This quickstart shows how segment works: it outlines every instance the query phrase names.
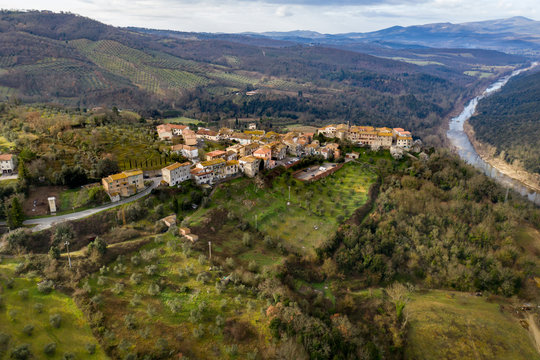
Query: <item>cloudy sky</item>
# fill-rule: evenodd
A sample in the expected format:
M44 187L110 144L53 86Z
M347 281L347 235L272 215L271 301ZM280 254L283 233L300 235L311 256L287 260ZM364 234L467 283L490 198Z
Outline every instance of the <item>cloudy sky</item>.
M540 19L540 7L539 0L254 0L80 0L0 0L0 9L33 9L74 12L115 26L134 26L185 31L210 32L223 32L313 30L326 33L361 32L372 31L396 25L403 26L436 22L462 22L484 20L514 16L525 16L535 19Z

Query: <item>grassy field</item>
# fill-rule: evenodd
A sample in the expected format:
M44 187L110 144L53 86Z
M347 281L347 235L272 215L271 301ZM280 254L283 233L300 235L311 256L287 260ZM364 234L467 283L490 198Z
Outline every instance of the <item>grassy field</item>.
M161 351L160 346L167 343L167 349L175 356L180 353L196 359L234 358L241 359L249 358L266 344L270 336L267 327L267 321L264 311L267 302L256 299L247 288L230 283L225 286L215 284L229 273L218 270L210 270L208 261L197 252L182 246L185 242L172 232L157 237L137 253L116 261L98 274L92 276L87 280L91 290L90 297L100 296L100 310L105 314L105 341L107 345L118 345L115 356L122 358L133 352L154 353ZM248 331L249 335L242 339L229 336L227 330L233 324L242 324ZM140 280L134 283L132 274L140 274ZM156 293L151 293L149 286L158 286ZM155 266L151 272L150 266Z
M181 116L183 117L168 118L163 120L165 124L166 123L183 124L185 125L192 124L198 124L202 122L198 120L186 117Z
M0 333L6 334L11 337L5 354L10 354L13 349L22 344L29 344L29 348L36 359L48 358L53 359L61 359L65 353L72 353L76 359L107 359L85 320L84 316L70 297L57 291L46 294L40 293L37 288L38 278L24 277L15 276L16 260L3 260L0 264L0 295L4 304L0 308ZM55 355L47 356L43 352L45 345L55 342L57 346ZM50 322L50 317L58 314L62 317L59 328L54 327ZM34 327L31 335L24 334L23 329L29 325ZM88 353L87 346L96 346L94 355ZM14 282L12 288L7 287L7 278L13 278ZM0 358L4 358L2 354L1 343L0 346ZM41 312L38 311L38 306L42 308Z
M488 78L494 75L493 73L482 71L465 71L464 74L467 75L477 77L481 79L486 78Z
M192 224L197 225L201 223L210 209L219 205L246 221L254 228L275 239L279 239L302 252L307 253L313 253L314 249L324 240L331 236L337 229L338 225L358 208L365 203L370 185L375 181L375 174L356 163L348 163L341 170L330 176L314 183L306 184L283 175L274 181L273 187L269 189L259 189L251 179L240 179L227 183L214 194L212 205L209 209L202 209L191 218ZM290 201L288 206L288 183L291 183Z
M539 355L535 349L529 334L512 315L499 310L499 304L488 302L483 298L466 293L439 291L431 291L423 294L413 294L411 301L406 307L410 315L409 345L407 349L406 358L422 360L435 359L540 359Z

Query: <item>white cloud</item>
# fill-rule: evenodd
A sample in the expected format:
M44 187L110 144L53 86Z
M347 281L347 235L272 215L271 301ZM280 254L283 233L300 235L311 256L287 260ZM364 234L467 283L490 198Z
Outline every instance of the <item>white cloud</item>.
M279 6L276 10L275 15L279 17L287 17L292 16L294 15L290 9L286 6Z
M395 25L403 26L436 22L461 22L485 20L520 15L534 18L539 15L538 0L522 0L518 1L506 0L384 0L380 1L372 0L50 0L46 2L42 0L0 0L0 8L11 9L44 9L56 11L68 11L86 16L115 26L134 26L185 31L216 32L271 31L283 31L301 29L330 33L371 31Z

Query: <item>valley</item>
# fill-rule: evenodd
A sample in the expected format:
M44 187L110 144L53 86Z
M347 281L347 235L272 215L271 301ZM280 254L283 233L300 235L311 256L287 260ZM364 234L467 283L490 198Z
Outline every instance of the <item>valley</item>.
M250 33L203 33L135 27L118 27L68 12L0 10L0 347L0 359L239 360L321 360L540 359L540 200L536 193L486 160L483 153L537 174L537 71L533 69L539 53L536 21L522 17L455 24L449 23L391 27L379 31L326 34L310 31ZM322 5L286 4L267 19L276 24L296 18L294 7ZM146 20L156 19L152 0L143 11ZM114 15L120 17L141 4L134 2ZM357 5L332 4L333 12Z

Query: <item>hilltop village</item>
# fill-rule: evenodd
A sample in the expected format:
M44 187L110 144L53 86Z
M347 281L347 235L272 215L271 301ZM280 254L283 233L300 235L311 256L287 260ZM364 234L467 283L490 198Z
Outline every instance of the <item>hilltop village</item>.
M274 168L280 166L290 167L306 156L320 156L329 162L340 158L353 159L358 157L357 153L342 154L337 140L346 140L357 146L363 146L373 150L390 149L393 156L399 156L413 146L412 133L401 128L395 128L364 126L351 126L347 124L329 125L319 128L314 132L290 132L283 134L271 131L257 130L256 123L251 123L248 130L241 132L235 129L223 128L218 131L202 128L195 130L186 125L174 124L162 124L157 126L156 131L160 140L168 142L182 141L182 143L170 146L170 152L181 156L189 161L176 162L161 169L162 181L163 185L174 186L191 179L198 185L213 185L221 181L240 176L255 177L261 170ZM108 176L102 179L103 186L113 202L136 193L144 188L143 172L139 170L132 170ZM224 149L207 152L203 159L199 154L199 147L207 141L217 142L222 140L227 141L232 144Z

